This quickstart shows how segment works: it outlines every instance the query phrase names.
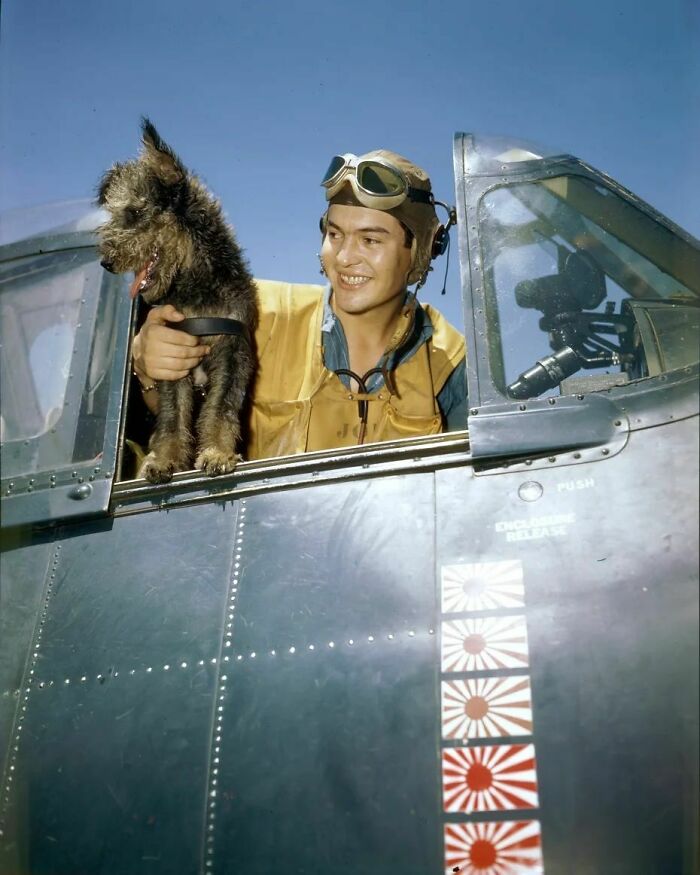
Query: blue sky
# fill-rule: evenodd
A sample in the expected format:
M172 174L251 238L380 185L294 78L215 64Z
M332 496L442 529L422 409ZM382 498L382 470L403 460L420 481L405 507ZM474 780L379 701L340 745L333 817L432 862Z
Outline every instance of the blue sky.
M0 39L0 192L4 209L91 195L99 175L110 163L137 153L139 115L148 114L166 139L220 198L258 277L317 282L318 218L325 205L319 179L333 153L385 147L404 154L429 170L437 197L454 202L451 150L455 130L507 134L561 147L605 171L693 233L700 237L700 4L695 0L592 0L588 3L446 0L442 3L376 0L342 3L199 0L3 0ZM423 295L459 322L457 261L453 255L447 298L438 299L445 264L440 261Z

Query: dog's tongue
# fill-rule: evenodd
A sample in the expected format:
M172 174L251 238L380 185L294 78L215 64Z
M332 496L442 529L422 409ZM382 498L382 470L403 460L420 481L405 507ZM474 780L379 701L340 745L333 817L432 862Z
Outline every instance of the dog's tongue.
M140 290L141 286L147 275L148 271L148 265L136 274L129 293L132 300L137 296Z

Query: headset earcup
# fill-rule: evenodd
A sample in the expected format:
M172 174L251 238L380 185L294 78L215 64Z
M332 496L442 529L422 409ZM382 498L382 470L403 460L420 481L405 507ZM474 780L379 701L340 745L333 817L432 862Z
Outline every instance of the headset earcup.
M434 259L444 254L447 248L449 237L448 232L444 225L439 225L433 239L431 255L431 259Z

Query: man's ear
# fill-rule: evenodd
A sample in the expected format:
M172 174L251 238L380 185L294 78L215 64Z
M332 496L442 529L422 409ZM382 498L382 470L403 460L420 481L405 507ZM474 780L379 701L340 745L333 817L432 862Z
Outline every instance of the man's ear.
M143 146L144 146L143 156L150 169L165 183L171 185L181 182L186 178L186 170L175 153L160 137L156 129L147 117L143 117L141 125Z

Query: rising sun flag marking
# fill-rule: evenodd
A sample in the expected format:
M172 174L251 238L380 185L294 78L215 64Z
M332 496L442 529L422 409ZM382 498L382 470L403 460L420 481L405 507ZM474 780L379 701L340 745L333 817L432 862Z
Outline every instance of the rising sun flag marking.
M485 747L469 747L447 748L442 750L442 775L444 811L449 812L459 812L467 814L484 811L499 811L536 808L538 803L535 757L533 744L501 745Z
M525 618L521 616L512 617L480 618L447 621L442 624L441 661L443 672L464 672L510 668L522 668L528 665L528 645Z
M441 568L442 613L450 613L522 607L524 603L523 570L521 560L505 560L507 561L446 565Z
M540 827L538 821L518 821L514 822L494 822L447 824L444 831L445 851L445 875L540 875L544 872L541 849Z
M504 677L447 681L442 683L442 736L448 739L468 739L528 735L532 734L532 711L530 682L528 677Z

